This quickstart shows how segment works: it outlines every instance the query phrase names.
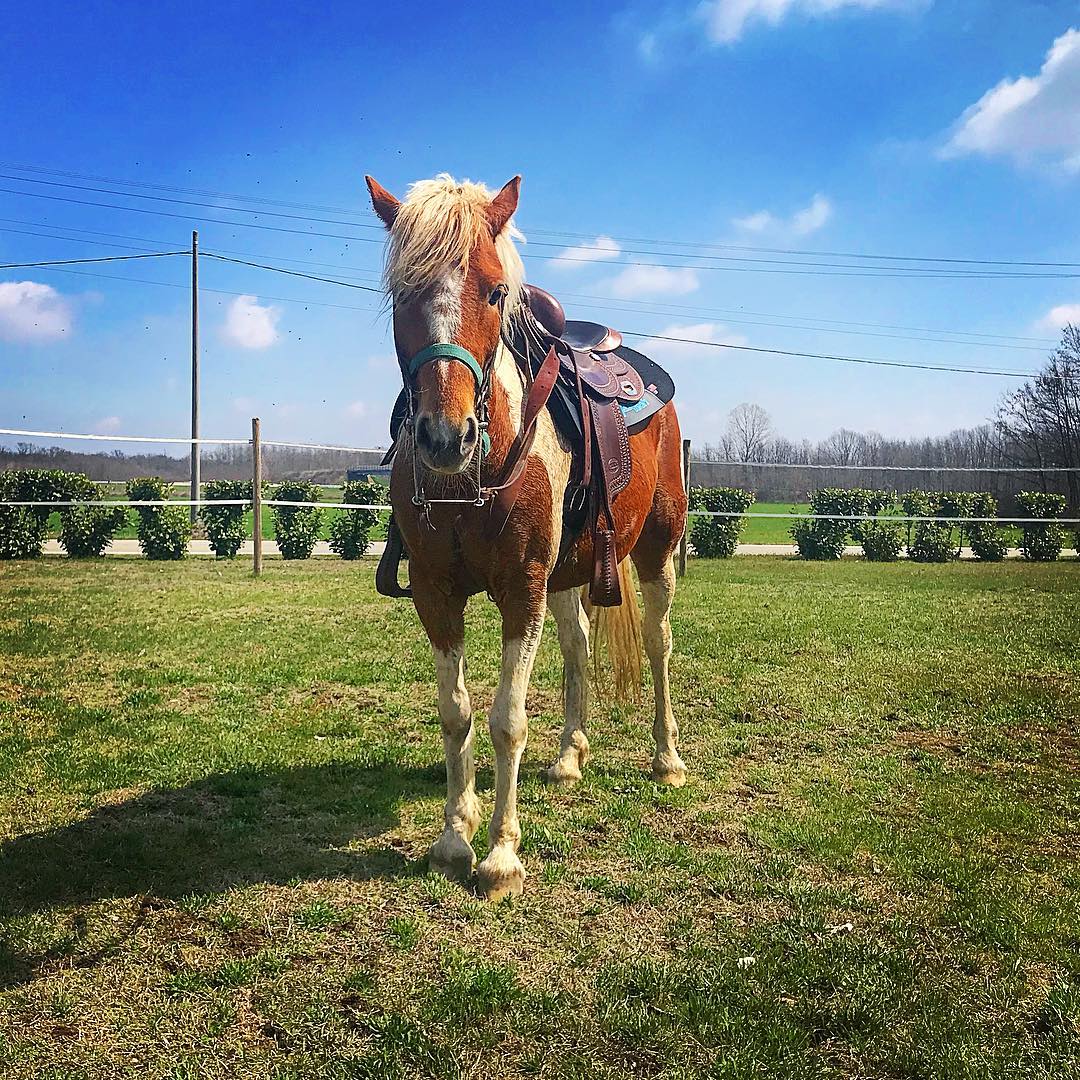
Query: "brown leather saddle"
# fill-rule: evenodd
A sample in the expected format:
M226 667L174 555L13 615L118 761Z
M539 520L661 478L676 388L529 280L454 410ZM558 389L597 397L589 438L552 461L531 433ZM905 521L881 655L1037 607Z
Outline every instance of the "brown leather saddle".
M630 435L645 428L651 419L674 395L674 384L667 373L647 357L623 345L621 333L602 324L568 319L558 299L534 285L524 286L526 303L505 341L530 381L538 374L550 349L559 359L558 375L545 407L574 454L571 476L563 501L563 531L558 560L564 560L587 527L592 534L594 561L589 597L597 606L616 606L621 603L615 539L614 501L631 480ZM377 588L388 595L404 595L395 578L402 553L401 537L392 520L388 542L377 576ZM490 509L493 531L500 532L517 496L511 489L493 499ZM391 419L391 439L393 444L408 409L404 394L397 401Z

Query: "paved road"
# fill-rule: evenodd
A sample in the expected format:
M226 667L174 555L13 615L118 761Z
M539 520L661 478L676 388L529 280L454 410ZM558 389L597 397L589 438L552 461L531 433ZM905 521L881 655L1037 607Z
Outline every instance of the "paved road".
M794 556L796 552L794 545L778 544L740 544L736 552L741 555L771 555ZM107 554L121 556L140 556L141 552L136 539L121 539L111 542ZM189 555L212 555L209 542L205 540L191 540L189 544ZM44 550L46 555L64 555L63 550L57 540L48 540ZM318 541L313 552L314 556L333 556L327 541ZM262 544L265 556L275 556L279 554L276 542L267 540ZM367 556L374 559L381 555L385 545L382 541L372 543ZM247 540L242 546L238 557L252 557L252 542ZM861 548L857 546L845 547L845 554L852 556L861 555ZM1020 549L1009 549L1009 557L1020 557ZM1062 557L1068 558L1076 554L1067 548L1062 553ZM962 558L974 558L969 549L963 549Z

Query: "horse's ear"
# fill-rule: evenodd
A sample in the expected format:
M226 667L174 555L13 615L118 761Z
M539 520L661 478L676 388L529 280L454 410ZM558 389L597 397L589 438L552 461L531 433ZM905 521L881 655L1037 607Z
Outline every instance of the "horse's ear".
M518 204L521 180L521 176L517 175L506 183L488 206L486 211L493 237L498 236L515 212Z
M401 203L397 198L384 188L370 175L365 175L365 181L369 191L374 210L388 229L392 227Z

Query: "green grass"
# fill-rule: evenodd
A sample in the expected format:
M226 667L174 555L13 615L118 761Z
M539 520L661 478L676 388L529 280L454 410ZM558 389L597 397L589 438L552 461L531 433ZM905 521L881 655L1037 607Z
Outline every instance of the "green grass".
M693 564L676 600L673 690L691 782L674 792L648 780L650 709L610 699L593 710L593 759L576 790L545 790L537 774L557 749L561 679L554 634L546 634L529 698L531 728L520 793L527 892L518 903L493 906L427 872L424 853L442 823L443 766L428 650L409 605L375 596L370 564L269 562L259 582L240 564L44 561L0 564L0 1070L5 1080L110 1078L657 1077L997 1080L1080 1077L1080 564L824 565L759 557ZM497 676L498 625L490 603L477 599L469 608L469 680L478 711L489 704ZM478 743L480 797L491 812L491 747L481 724Z

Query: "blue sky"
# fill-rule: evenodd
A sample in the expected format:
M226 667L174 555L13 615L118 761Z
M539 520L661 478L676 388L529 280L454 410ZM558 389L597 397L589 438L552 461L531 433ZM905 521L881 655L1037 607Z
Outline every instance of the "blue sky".
M445 171L498 186L519 171L524 178L519 221L530 279L561 295L572 312L636 330L780 349L1007 370L1036 368L1064 318L1080 319L1080 278L865 276L866 260L772 254L776 250L1078 263L1080 258L1080 4L958 0L694 0L654 3L515 5L200 4L15 3L6 7L0 90L0 263L185 247L196 224L202 247L373 285L382 254L361 178L368 171L399 195L414 180ZM0 426L181 436L188 420L188 267L181 259L0 272ZM398 381L384 318L370 293L203 260L203 296L203 433L239 437L258 413L269 437L379 444ZM899 434L937 433L983 421L1012 379L876 368L671 343L643 345L673 371L685 430L698 443L715 438L729 409L743 400L762 404L786 436L818 438L841 426ZM135 198L138 194L352 222L334 225ZM833 263L832 273L777 273L777 264L720 262L735 256ZM181 193L177 187L349 210L346 214ZM73 199L193 216L199 221L80 204Z

